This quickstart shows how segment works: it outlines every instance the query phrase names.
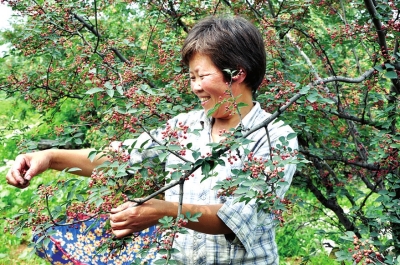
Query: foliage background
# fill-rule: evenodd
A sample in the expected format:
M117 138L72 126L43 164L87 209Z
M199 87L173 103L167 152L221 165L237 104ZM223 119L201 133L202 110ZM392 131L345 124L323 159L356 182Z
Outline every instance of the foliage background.
M254 22L264 34L267 54L267 73L257 98L266 110L273 113L285 104L290 104L289 108L277 113L291 125L299 135L300 152L309 162L298 167L294 183L301 191L298 197L290 197L296 207L308 207L309 199L301 196L312 194L319 203L312 206L325 216L329 226L319 231L322 236L333 237L341 249L336 253L338 260L373 261L377 263L396 264L400 253L399 184L398 149L400 145L399 124L399 37L400 25L398 8L400 4L395 1L308 1L143 1L131 2L107 1L103 2L47 1L4 1L28 20L14 25L14 29L3 32L3 39L14 44L8 55L0 59L0 87L6 96L25 101L40 115L42 124L18 142L21 152L37 149L37 141L42 138L57 139L62 147L67 142L78 148L88 146L99 148L116 139L131 138L142 130L156 127L175 114L195 108L196 101L188 91L188 80L179 58L179 49L186 33L197 20L209 14L240 14ZM9 118L7 126L23 128L19 123ZM363 245L358 239L370 241Z

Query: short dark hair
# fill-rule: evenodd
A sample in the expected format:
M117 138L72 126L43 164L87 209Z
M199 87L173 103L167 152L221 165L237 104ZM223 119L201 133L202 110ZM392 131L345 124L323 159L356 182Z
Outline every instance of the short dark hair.
M201 20L190 30L181 50L182 58L184 64L188 65L192 55L195 53L201 53L210 56L212 62L222 71L226 69L239 71L242 68L248 73L244 82L255 92L263 80L266 69L266 57L264 44L262 36L259 30L250 21L238 16L228 17L214 16L210 16ZM229 81L231 77L229 73L223 72L226 80Z

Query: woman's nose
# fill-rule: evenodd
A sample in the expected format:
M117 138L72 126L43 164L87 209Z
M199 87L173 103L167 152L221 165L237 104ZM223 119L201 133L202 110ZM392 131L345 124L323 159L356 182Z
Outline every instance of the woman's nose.
M191 81L191 87L193 92L201 91L202 90L201 86L201 82L196 80L197 81Z

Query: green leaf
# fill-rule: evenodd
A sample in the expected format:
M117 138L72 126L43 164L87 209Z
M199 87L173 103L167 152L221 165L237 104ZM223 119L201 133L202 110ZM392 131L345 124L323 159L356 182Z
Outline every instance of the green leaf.
M98 198L95 202L96 207L100 207L100 205L105 201L101 198Z
M96 109L99 107L99 103L97 94L94 94L93 99L93 103Z
M73 172L79 171L83 170L77 167L72 167L74 168L70 168L65 171L68 172Z
M194 160L197 160L201 155L201 153L197 151L193 151L192 154L192 158L193 156Z
M115 91L112 89L107 89L106 92L110 98L113 98L114 94Z
M384 70L382 66L380 65L378 65L374 67L374 69L380 72L382 72Z
M302 89L298 92L303 95L307 94L310 89L310 87L309 86L306 86L302 87Z
M164 217L158 220L160 224L167 225L168 225L173 221L173 217L169 216L164 216Z
M335 260L340 261L352 260L352 256L351 258L352 253L349 253L351 252L340 250L342 251L337 251L334 253L337 258L337 259Z
M117 87L116 85L116 89L117 91L121 96L125 94L124 93L122 86L118 85Z
M182 149L182 147L178 145L168 145L168 149L172 151L178 151Z
M97 87L95 88L93 88L85 92L85 94L89 94L89 95L104 91L104 89Z
M148 85L144 84L143 83L140 87L140 89L150 95L156 95L156 94Z
M190 212L186 212L186 214L185 214L187 219L192 222L198 222L198 218L203 214L201 213L196 213L192 215L191 214Z
M78 201L83 202L85 201L85 199L81 194L77 194L76 197Z
M106 81L108 82L104 83L104 87L108 89L106 90L113 90L113 85L109 82L111 81Z
M313 103L317 101L319 97L320 96L316 93L313 93L307 96L307 100L311 103Z
M237 105L238 108L240 109L240 108L248 106L248 104L241 102L240 101Z
M386 78L395 79L399 78L398 77L396 72L394 71L386 71L386 73L384 75Z
M215 103L215 106L207 112L207 117L211 117L221 105L221 103L217 103L216 105Z
M192 164L193 163L190 162L186 163L181 166L181 170L186 170L186 171L191 169L192 168Z
M175 180L179 180L182 176L182 172L178 171L176 171L171 174L171 179Z
M395 68L392 64L386 63L385 64L386 69L395 69Z
M166 153L162 153L158 155L158 157L161 163L162 162L166 159L165 158L170 154L168 152L164 152Z
M73 138L73 142L78 145L81 145L83 143L82 140L83 139L77 138Z
M208 177L211 169L210 163L209 165L208 161L204 161L204 162L201 167L202 173L205 177L206 178Z
M293 139L297 137L297 133L289 133L287 136L287 140L289 140Z

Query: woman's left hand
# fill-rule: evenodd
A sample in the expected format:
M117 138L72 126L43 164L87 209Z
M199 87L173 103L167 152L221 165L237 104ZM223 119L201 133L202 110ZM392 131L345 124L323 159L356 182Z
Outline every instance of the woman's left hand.
M165 215L163 211L165 208L165 201L154 199L152 199L140 205L137 205L133 202L127 202L111 210L110 218L110 222L114 235L118 238L122 238L131 234L135 232L139 232L149 227L157 224L159 219Z

